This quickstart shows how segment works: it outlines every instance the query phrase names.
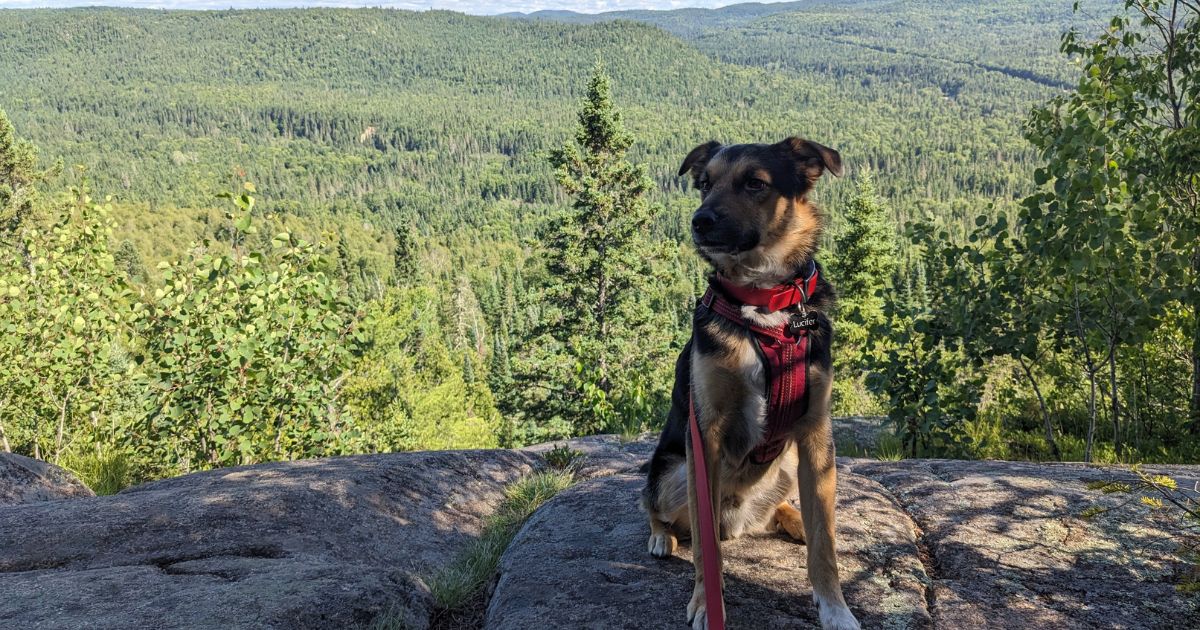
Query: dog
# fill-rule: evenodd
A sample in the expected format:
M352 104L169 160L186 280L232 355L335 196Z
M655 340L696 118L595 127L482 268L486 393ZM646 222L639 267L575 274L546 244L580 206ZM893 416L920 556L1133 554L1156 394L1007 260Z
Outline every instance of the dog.
M831 344L833 329L827 314L835 301L834 290L813 258L826 218L807 196L824 173L843 174L838 151L794 136L775 144L722 145L714 141L697 146L685 157L678 175L690 174L702 200L691 221L692 238L700 255L711 265L710 288L694 314L692 336L677 358L671 410L648 468L642 502L650 523L649 552L658 558L672 555L679 538L700 530L697 493L708 487L721 541L735 538L752 529L774 528L807 545L809 575L822 626L827 630L859 629L859 624L843 599L836 558L835 517L836 468L830 413L832 374ZM772 411L776 393L789 391L770 379L781 363L763 353L776 347L756 336L756 330L786 330L806 338L806 364L793 373L805 395ZM693 595L687 607L687 619L694 630L706 630L715 611L707 610L701 546L698 535L691 545L695 576ZM689 428L693 408L707 464L707 480L696 478ZM750 304L740 297L788 293L795 303L779 310ZM800 511L787 501L799 491Z

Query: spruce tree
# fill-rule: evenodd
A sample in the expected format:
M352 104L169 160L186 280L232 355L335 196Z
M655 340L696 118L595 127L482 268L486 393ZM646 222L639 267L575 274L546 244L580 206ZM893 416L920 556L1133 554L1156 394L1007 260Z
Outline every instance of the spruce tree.
M418 270L418 246L416 230L411 220L404 218L394 230L395 245L393 251L393 261L394 265L392 283L397 286L413 286Z
M541 234L545 246L543 259L548 277L542 298L550 310L538 331L553 341L557 352L536 362L551 394L544 400L553 414L571 418L576 432L589 432L613 427L624 387L641 367L647 352L642 334L650 317L638 297L648 286L653 249L646 235L652 211L645 197L652 185L643 167L631 163L626 155L633 142L612 100L610 78L598 64L589 83L585 101L578 116L579 126L573 141L550 155L559 184L575 199L571 207L551 220Z
M836 342L840 348L835 353L835 372L839 375L834 384L834 403L839 413L882 413L881 400L870 395L863 376L864 367L872 364L870 354L882 350L869 346L872 328L882 326L885 322L883 290L890 286L904 287L904 280L898 286L893 278L897 273L897 243L889 209L876 193L869 171L864 169L857 179L857 191L842 214L843 230L834 243L837 255L831 266L831 278L837 289L839 307Z
M36 171L37 154L35 149L30 145L17 139L14 128L3 110L0 110L0 235L13 233L22 221L32 210L35 197L34 184L42 175Z
M856 194L848 205L842 217L846 227L836 241L837 258L834 278L837 288L842 314L840 327L847 342L857 346L865 340L865 333L873 323L881 322L883 311L883 298L879 293L886 288L897 267L897 231L891 219L890 210L877 194L869 171L864 170L858 177Z

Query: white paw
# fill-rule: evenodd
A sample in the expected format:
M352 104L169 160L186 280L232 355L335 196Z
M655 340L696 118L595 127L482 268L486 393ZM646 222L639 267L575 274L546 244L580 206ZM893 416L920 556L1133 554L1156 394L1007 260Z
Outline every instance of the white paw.
M693 630L707 630L707 618L705 598L703 587L697 586L694 590L693 595L687 607L687 620L689 624L692 624Z
M827 601L821 597L814 595L814 599L818 606L820 619L823 630L861 630L860 625L850 610L844 603Z
M707 630L708 626L708 613L706 603L705 592L703 586L697 586L694 590L692 598L687 607L687 620L691 624L692 630Z
M652 556L661 558L669 556L674 552L677 542L675 536L669 533L662 533L660 534L651 534L648 541L648 551Z

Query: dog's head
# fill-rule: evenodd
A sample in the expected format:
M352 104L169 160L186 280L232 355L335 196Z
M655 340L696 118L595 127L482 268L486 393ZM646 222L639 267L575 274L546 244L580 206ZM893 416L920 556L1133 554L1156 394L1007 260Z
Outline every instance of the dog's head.
M823 217L806 196L824 172L842 175L841 157L837 151L817 143L793 137L774 144L744 144L723 146L715 141L696 146L683 161L678 175L691 173L695 187L701 191L701 204L692 216L692 236L700 254L716 267L717 271L735 283L769 286L790 278L797 266L813 254L823 226Z

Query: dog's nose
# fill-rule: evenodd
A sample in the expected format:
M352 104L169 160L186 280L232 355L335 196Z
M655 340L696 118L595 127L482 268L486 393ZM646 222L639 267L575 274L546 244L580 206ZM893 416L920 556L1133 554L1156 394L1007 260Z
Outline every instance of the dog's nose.
M698 234L704 234L711 230L717 221L717 217L715 213L707 209L700 209L692 216L692 228Z

